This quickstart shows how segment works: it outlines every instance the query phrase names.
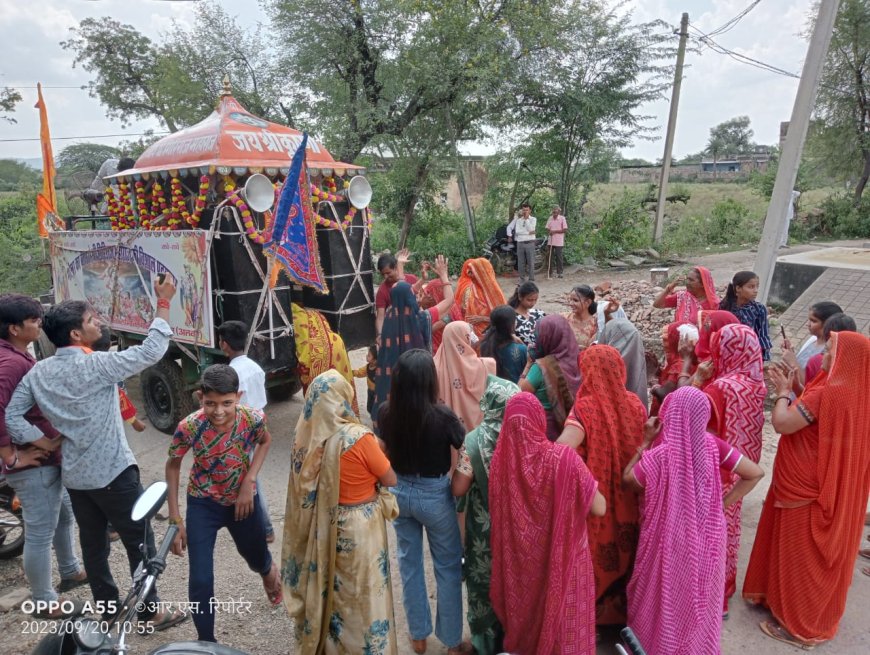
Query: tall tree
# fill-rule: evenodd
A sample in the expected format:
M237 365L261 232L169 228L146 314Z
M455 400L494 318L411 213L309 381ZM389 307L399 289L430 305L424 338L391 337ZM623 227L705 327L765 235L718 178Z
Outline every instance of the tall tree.
M517 120L533 130L528 142L537 159L551 162L549 168L554 169L550 178L555 190L558 204L567 212L573 209L574 190L582 180L592 181L601 175L600 167L611 165L616 155L614 150L650 133L650 129L639 109L642 105L661 96L666 69L661 62L672 50L670 30L663 22L632 24L630 14L623 12L623 5L587 0L575 0L564 5L563 26L558 35L561 44L548 55L530 63L545 67L528 70L528 83L517 111ZM532 152L523 157L528 161Z
M870 0L843 0L840 5L815 105L815 120L812 125L809 142L809 156L820 159L829 173L841 180L849 180L854 183L853 197L856 204L860 202L870 177Z
M721 123L710 129L710 137L705 151L717 161L720 156L745 154L751 151L753 147L752 137L754 133L750 126L751 122L749 116L739 116Z
M269 48L264 35L270 32L261 26L249 31L240 28L233 17L217 4L204 2L198 6L195 21L189 26L175 24L160 43L153 42L134 27L109 18L88 18L71 30L72 36L60 45L75 54L74 65L80 65L95 76L89 85L91 96L100 99L110 117L119 119L124 124L133 119L156 118L171 132L200 121L212 111L218 99L224 75L230 74L234 96L253 113L268 119L292 123L292 117L281 99L293 86L285 73L280 70L275 55L279 48Z
M18 102L22 100L21 94L15 89L9 87L0 88L0 118L11 123L17 123L16 119L8 115L9 114L15 111L15 108Z

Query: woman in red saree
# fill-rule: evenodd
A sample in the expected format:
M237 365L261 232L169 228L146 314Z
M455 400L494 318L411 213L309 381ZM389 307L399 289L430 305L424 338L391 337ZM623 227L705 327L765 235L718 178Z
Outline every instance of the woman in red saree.
M448 312L432 323L432 331L431 338L433 355L437 353L442 341L444 328L452 321L460 321L464 320L461 308L455 302ZM444 288L445 284L440 279L434 279L424 284L420 290L418 302L420 308L426 310L439 304L445 299Z
M625 389L626 367L618 351L610 346L594 345L581 352L579 362L582 382L560 441L571 439L581 442L578 451L599 485L599 490L606 500L607 512L603 517L590 517L587 522L596 588L596 625L624 624L626 620L626 587L630 578L637 544L639 519L637 494L622 485L623 471L642 442L647 412L637 395Z
M768 606L777 622L763 622L760 627L770 637L796 645L809 647L834 638L842 616L860 544L870 483L870 340L858 333L839 332L827 340L822 372L806 386L800 398L789 406L793 372L787 375L777 368L770 371L778 395L772 413L772 425L781 435L774 464L773 479L763 508L742 592L745 599Z
M498 283L491 263L485 258L468 259L463 265L460 277L458 281L455 295L456 301L463 313L463 320L472 325L478 337L482 338L485 331L489 325L489 315L495 307L506 304L504 293Z
M605 511L605 499L596 489L597 483L576 451L564 445L549 442L546 436L546 419L543 408L534 395L523 392L512 397L507 404L501 431L491 463L489 492L491 521L492 571L490 597L495 613L505 630L504 649L515 655L549 655L562 652L580 655L595 655L594 583L586 529L587 514L602 516Z
M713 335L711 342L712 359L716 370L716 377L705 389L715 409L711 418L710 430L754 462L759 463L762 449L762 433L764 421L764 401L768 390L764 381L762 353L759 341L753 329L741 324L725 326ZM725 594L723 612L727 617L729 600L736 590L737 564L741 532L741 514L742 500L726 508L727 540ZM722 493L726 496L741 478L732 473L722 472Z
M654 416L658 414L661 403L665 396L676 388L680 377L684 370L684 361L680 353L680 347L681 335L679 329L681 325L693 325L686 322L672 322L662 329L662 343L665 360L659 369L658 378L658 383L651 391L651 400L650 415ZM692 358L685 373L689 377L695 372L696 364Z
M680 281L674 281L667 285L654 301L653 308L675 308L674 322L696 322L700 310L714 310L718 309L720 301L716 294L716 290L712 275L707 268L698 266L690 270L685 278L685 290L674 291Z

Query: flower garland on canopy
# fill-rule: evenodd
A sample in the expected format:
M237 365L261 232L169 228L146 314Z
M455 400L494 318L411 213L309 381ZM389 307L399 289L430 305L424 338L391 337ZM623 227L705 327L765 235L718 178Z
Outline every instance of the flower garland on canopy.
M134 185L136 201L138 211L140 226L143 229L151 229L151 222L153 217L149 212L145 197L145 184L141 181L136 181Z
M173 177L170 182L170 199L172 210L171 217L180 224L183 223L191 224L191 217L187 207L183 192L182 183L178 177Z
M170 214L165 227L155 227L153 224L158 218L166 216L167 212L167 205L163 188L159 180L155 180L152 186L151 205L152 223L152 229L174 229L175 225Z
M130 198L129 185L124 180L119 183L119 197L118 201L119 215L118 223L121 230L135 228L135 223Z
M224 182L226 196L230 203L234 205L240 214L246 235L253 242L262 245L269 241L270 237L272 216L271 212L265 212L265 224L262 231L258 230L254 225L252 212L237 188L234 181L230 177L226 177Z
M315 212L315 222L320 225L332 229L342 229L346 231L351 225L358 210L355 206L350 206L349 210L340 224L334 220L328 219L320 215L317 211L319 203L325 201L334 202L344 202L345 198L337 194L337 186L334 177L330 176L323 179L323 184L328 188L325 191L314 184L310 184L310 190L312 206ZM344 186L346 189L349 185L349 181L344 181ZM370 220L368 226L370 230Z

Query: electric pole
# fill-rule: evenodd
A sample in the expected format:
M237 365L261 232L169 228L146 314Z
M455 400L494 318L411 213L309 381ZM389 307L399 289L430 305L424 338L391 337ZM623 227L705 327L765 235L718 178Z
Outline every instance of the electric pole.
M682 78L688 32L688 25L689 17L688 13L682 13L679 35L680 39L678 49L676 67L665 143L665 147L660 176L658 200L656 207L656 212L654 232L654 242L659 243L662 238L664 213L664 208L670 169Z
M787 217L788 206L792 201L792 192L796 179L806 135L814 104L819 81L830 42L840 0L821 0L819 9L799 84L777 172L774 187L765 220L762 237L758 250L754 271L759 277L760 287L757 301L766 304L779 247L783 225Z

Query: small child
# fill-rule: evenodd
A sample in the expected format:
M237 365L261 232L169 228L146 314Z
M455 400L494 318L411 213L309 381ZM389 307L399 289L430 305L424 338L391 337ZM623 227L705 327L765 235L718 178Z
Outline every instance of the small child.
M250 568L261 576L269 600L274 606L282 603L282 586L279 570L268 549L262 510L255 497L256 479L268 451L271 438L262 412L239 404L239 379L235 370L226 364L214 364L203 372L198 395L203 407L181 421L172 440L166 465L166 477L169 488L169 522L178 525L179 531L172 545L172 552L179 556L189 549L189 599L195 609L192 613L199 640L214 642L214 548L217 532L224 527L228 529L238 550ZM188 451L193 451L194 458L187 487L186 529L180 515L178 492L182 459Z
M119 382L118 385L120 410L123 420L132 426L135 431L142 432L146 429L146 425L137 417L137 409L130 399L126 392L125 382ZM108 352L111 347L111 331L107 325L101 325L101 337L91 345L91 350L101 352Z
M352 375L356 378L367 377L367 410L370 416L374 405L375 388L375 384L377 365L377 345L372 343L369 347L366 357L366 365L354 370Z
M771 359L772 342L769 335L768 313L766 307L755 300L759 291L759 278L753 271L741 271L735 274L728 286L725 298L720 302L719 309L731 312L743 324L753 329L758 337L762 353L763 361L767 362Z

